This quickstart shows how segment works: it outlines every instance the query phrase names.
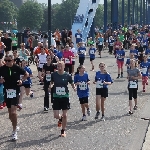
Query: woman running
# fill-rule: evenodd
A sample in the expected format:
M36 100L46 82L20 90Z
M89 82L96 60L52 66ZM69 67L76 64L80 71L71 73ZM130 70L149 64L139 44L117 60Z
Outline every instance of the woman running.
M89 74L85 73L85 67L83 66L79 66L78 69L78 71L74 77L74 82L77 87L77 95L78 95L82 110L83 115L82 117L82 121L86 121L86 112L85 112L87 108L87 113L89 117L91 112L92 111L90 111L88 102L89 96L89 89L88 85L90 84L90 79L89 81L88 75Z
M150 72L149 68L150 70L150 65L148 61L147 60L147 56L145 56L143 57L144 61L142 62L141 62L140 66L142 74L142 82L143 88L143 92L145 92L145 85L148 85L148 73Z
M96 72L95 81L92 83L96 84L96 112L97 110L96 114L95 119L99 119L98 118L100 114L100 106L101 108L102 114L101 121L105 121L104 113L105 107L104 108L104 103L106 99L107 96L108 98L108 85L111 85L112 84L112 80L110 76L106 71L105 69L105 65L103 62L99 64L100 71Z
M129 95L129 115L133 114L132 108L133 110L132 103L132 96L134 99L135 103L134 110L137 110L137 97L138 83L138 79L141 79L142 77L140 71L137 67L138 64L136 60L132 59L131 61L130 59L130 69L127 70L128 87Z
M117 79L121 77L122 78L123 78L123 68L125 55L125 51L123 50L123 46L121 46L123 45L119 46L119 50L116 51L116 55L118 70L118 75ZM120 75L121 72L121 76Z
M27 72L29 73L29 77L24 81L23 82L21 87L20 88L20 94L18 107L21 111L22 107L22 102L24 93L26 93L27 97L28 96L30 95L31 99L33 96L33 92L31 90L31 86L32 82L31 81L31 77L33 77L33 75L31 70L28 66L27 68L27 63L24 59L21 64L22 68ZM20 76L21 80L23 76Z
M94 67L93 60L95 59L95 55L96 49L95 49L93 44L91 44L90 47L89 52L90 60L92 67L91 71L94 71Z
M57 71L51 74L51 80L50 89L53 84L53 102L54 118L59 119L58 123L58 127L61 127L62 125L61 136L63 137L67 136L66 135L65 131L67 122L67 112L70 108L69 96L68 83L69 82L74 90L75 90L75 86L73 82L72 78L69 74L64 71L65 67L65 66L64 62L60 61L62 62L58 62L57 67ZM62 115L60 115L59 111L62 110Z
M103 49L104 39L100 33L100 37L98 37L98 49L100 57L101 59L101 52Z
M47 58L47 62L48 63L44 64L42 72L44 72L44 79L43 77L44 85L45 96L44 99L44 112L48 112L49 106L49 87L51 80L51 74L56 71L56 66L52 63L52 59L51 56L48 55ZM52 90L51 88L51 90L51 103L53 100L52 93L53 95Z

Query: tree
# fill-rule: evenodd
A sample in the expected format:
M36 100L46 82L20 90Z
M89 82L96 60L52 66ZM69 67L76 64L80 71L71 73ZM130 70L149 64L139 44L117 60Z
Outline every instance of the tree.
M18 9L11 1L7 0L0 0L0 29L4 29L9 27L13 27L13 24L9 23L11 22L15 22L15 20L17 17L18 13Z
M34 0L29 0L27 1L20 7L18 17L18 28L21 29L24 27L28 27L33 30L41 29L40 28L44 19L43 18L43 6L42 8L41 4L38 3Z

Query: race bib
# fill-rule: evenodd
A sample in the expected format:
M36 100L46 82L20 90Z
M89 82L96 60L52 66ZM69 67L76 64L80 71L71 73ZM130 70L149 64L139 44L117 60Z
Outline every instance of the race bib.
M18 43L16 41L12 41L13 45L14 44Z
M150 59L150 55L148 55L148 59Z
M129 88L137 88L137 82L133 81L130 81L129 84Z
M90 54L94 54L94 50L90 50Z
M51 81L51 74L46 74L46 81Z
M72 61L75 61L75 58L72 58Z
M145 74L147 73L147 68L142 68L142 73Z
M102 42L100 42L99 45L102 45Z
M24 60L25 59L21 56L19 56L20 61Z
M79 87L80 90L86 90L87 88L87 83L83 82L80 82Z
M59 95L65 95L66 94L65 89L64 87L56 87L56 94Z
M119 54L117 57L118 59L122 59L122 58Z
M16 96L16 90L10 89L9 89L5 92L7 92L7 98L15 98Z
M80 50L80 51L83 55L85 52L85 50Z
M96 88L103 88L103 85L102 81L97 81L96 84Z
M68 64L70 63L70 60L67 58L65 58L65 63Z
M145 46L146 44L146 42L142 44Z
M80 35L77 35L77 38L80 38Z
M105 41L108 42L108 40Z

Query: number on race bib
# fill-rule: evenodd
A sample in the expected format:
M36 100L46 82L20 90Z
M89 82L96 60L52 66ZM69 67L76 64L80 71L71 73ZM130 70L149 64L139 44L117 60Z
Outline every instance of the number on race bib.
M102 45L102 42L100 42L99 45Z
M96 88L103 88L103 85L102 81L97 81L96 84Z
M65 95L66 94L65 89L64 87L56 87L56 94L59 95Z
M90 50L90 54L94 54L94 50Z
M86 90L87 88L87 83L85 82L80 82L79 87L80 90Z
M20 61L24 60L25 59L21 56L19 56Z
M65 58L65 63L68 64L70 63L70 60L67 58Z
M142 68L142 73L145 74L147 73L147 68Z
M137 88L137 82L133 81L130 81L129 84L129 88Z
M46 81L51 81L51 74L46 74Z
M16 96L16 90L10 89L9 89L5 92L7 92L7 98L15 98Z

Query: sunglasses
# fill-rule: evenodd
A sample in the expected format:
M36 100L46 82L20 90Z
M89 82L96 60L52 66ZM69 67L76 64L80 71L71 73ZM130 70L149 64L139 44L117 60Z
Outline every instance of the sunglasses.
M11 62L13 60L3 60L6 62Z
M101 66L99 67L103 67L105 66Z
M46 58L50 60L52 59L50 58Z

